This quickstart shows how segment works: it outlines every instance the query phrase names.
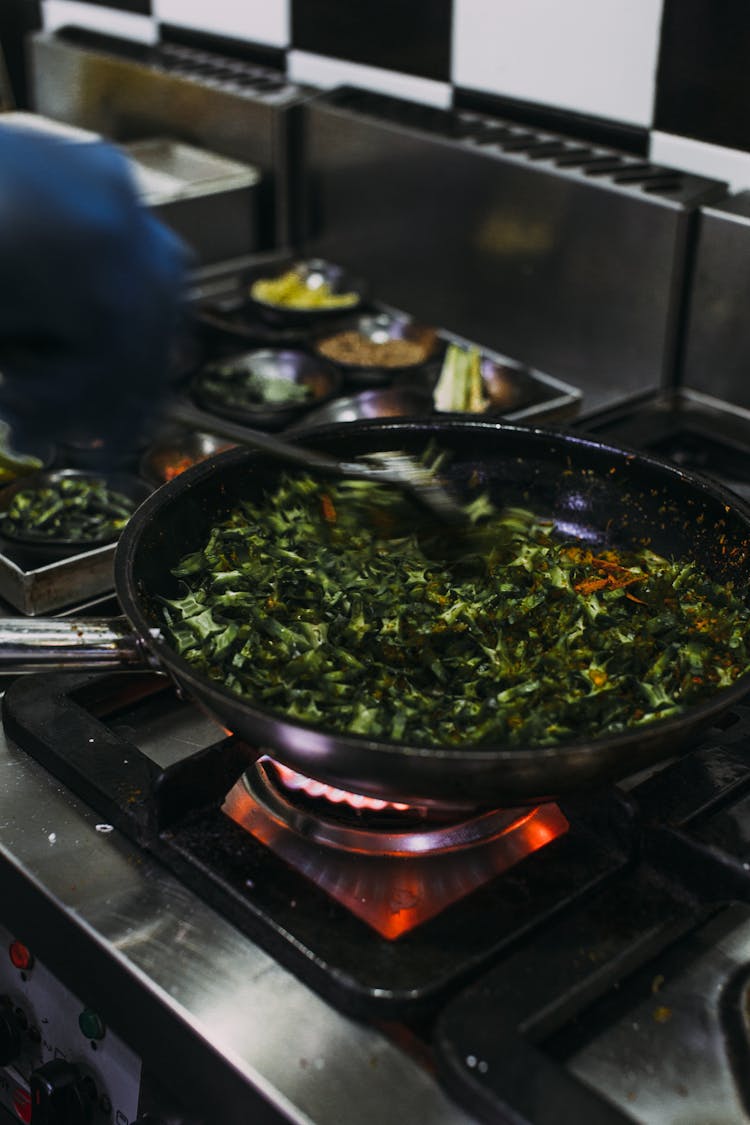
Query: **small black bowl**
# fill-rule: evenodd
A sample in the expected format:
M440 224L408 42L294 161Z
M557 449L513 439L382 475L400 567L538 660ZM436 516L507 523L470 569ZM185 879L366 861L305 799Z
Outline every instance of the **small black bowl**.
M181 426L177 426L162 433L148 449L141 459L139 469L140 475L156 487L174 478L191 466L232 446L231 442L212 434L189 430Z
M4 513L13 499L19 492L53 487L66 479L87 482L103 482L108 490L122 494L133 503L133 512L154 489L138 476L125 473L68 469L40 471L18 479L0 490L0 513ZM98 536L76 537L27 535L6 529L4 518L0 517L0 543L22 548L24 552L43 558L62 558L92 550L116 541L120 530L106 529Z
M520 408L528 394L529 370L518 362L480 352L480 369L487 399L485 410L479 413L465 411L447 412L436 410L433 401L434 391L441 374L440 364L417 372L409 376L400 373L394 385L429 392L433 412L439 416L454 415L458 417L498 417Z
M370 386L387 384L395 375L422 367L438 353L441 341L436 329L413 321L406 315L386 312L375 312L358 316L316 335L312 343L313 351L344 370L349 383L365 383Z
M322 320L345 316L358 308L362 304L364 287L361 281L355 279L343 268L322 259L310 259L289 264L273 274L260 274L254 278L249 287L249 302L265 320L272 324L282 326L311 326ZM276 282L293 273L298 276L301 289L311 300L324 288L335 297L351 295L352 299L344 304L313 304L302 306L273 300L258 294L258 286L266 282Z
M301 351L280 349L262 349L243 353L209 364L198 373L190 383L189 392L195 403L207 412L258 428L280 429L312 408L320 406L338 393L343 381L341 373L323 360Z
M333 423L352 422L374 418L425 418L431 414L432 400L430 391L426 388L404 387L373 388L338 398L304 416L291 430L297 433Z

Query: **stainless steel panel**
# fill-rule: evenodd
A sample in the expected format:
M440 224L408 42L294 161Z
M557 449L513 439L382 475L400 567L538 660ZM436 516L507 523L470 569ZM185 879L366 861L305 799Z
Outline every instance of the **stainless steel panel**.
M260 243L257 207L260 173L253 167L164 138L156 138L122 146L131 160L142 201L192 247L201 266L211 265L254 252Z
M40 32L31 38L29 47L32 76L31 95L35 110L52 118L88 129L115 141L126 142L166 136L257 167L262 177L258 193L259 247L288 246L295 236L289 226L290 154L295 110L307 95L304 88L280 80L276 85L259 73L263 68L243 68L243 64L186 48L140 48L135 58L117 52L117 40L101 44L96 36L81 37L79 42L60 33ZM206 75L211 57L226 77Z
M110 544L55 562L41 563L26 571L12 558L0 553L0 596L21 613L30 616L53 612L77 602L84 601L112 591L114 585L113 564L116 544Z
M724 184L639 163L635 158L505 126L490 127L488 120L414 107L405 108L400 122L397 100L342 89L305 105L305 243L307 252L330 257L369 278L376 297L584 387L584 409L658 387L671 380L690 220L702 202L724 195Z
M701 209L696 253L690 294L681 381L685 386L750 410L750 333L748 329L748 304L750 297L750 191L744 191L721 203Z

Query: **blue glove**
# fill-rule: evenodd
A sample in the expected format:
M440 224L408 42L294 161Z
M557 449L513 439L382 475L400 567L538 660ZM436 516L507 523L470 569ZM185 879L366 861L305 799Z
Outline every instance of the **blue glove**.
M104 141L80 142L2 123L0 119L0 418L10 424L14 448L22 450L44 443L85 447L102 443L104 456L141 447L156 426L168 390L189 262L186 247L139 202L126 158Z

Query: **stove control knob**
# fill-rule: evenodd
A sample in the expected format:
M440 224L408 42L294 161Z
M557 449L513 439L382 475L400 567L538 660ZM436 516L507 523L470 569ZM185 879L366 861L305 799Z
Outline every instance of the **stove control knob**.
M21 1052L21 1036L18 1021L13 1013L0 1010L0 1066L5 1066L13 1062Z
M78 1067L61 1059L54 1059L31 1072L30 1080L31 1104L31 1125L89 1125L93 1118L94 1103L86 1092L83 1076Z

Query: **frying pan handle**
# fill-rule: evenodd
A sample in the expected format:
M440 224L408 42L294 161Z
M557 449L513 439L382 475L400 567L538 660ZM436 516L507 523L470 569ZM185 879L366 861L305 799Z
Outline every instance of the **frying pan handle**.
M124 617L111 619L93 618L85 619L63 618L0 618L0 671L14 673L73 669L101 671L105 670L159 668L143 641Z

